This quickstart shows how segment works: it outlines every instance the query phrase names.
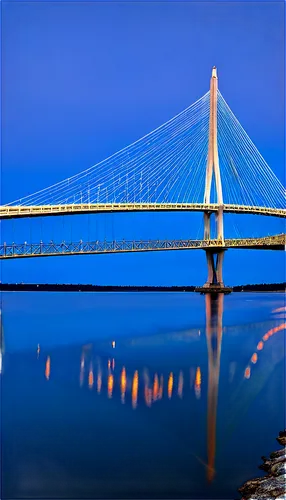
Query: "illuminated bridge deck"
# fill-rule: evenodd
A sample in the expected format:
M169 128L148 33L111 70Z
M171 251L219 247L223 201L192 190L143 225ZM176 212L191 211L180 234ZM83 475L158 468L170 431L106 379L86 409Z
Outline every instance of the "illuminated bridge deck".
M36 205L32 206L18 205L4 205L0 206L0 219L10 219L30 217L37 217L99 213L141 212L166 212L177 211L200 212L217 212L219 208L219 204L187 203L120 203L114 204L110 203L102 204L78 204L56 205ZM224 213L229 213L252 214L285 218L286 216L286 209L269 207L238 205L224 204L223 209Z
M285 246L285 234L271 236L262 238L234 239L226 239L222 242L218 240L156 240L138 241L134 240L130 241L105 241L66 243L67 242L57 243L52 242L48 243L28 244L7 244L5 243L0 246L0 259L9 259L33 257L63 256L72 255L95 254L139 252L178 250L212 249L216 251L220 249L223 250L231 248L238 249L284 250Z

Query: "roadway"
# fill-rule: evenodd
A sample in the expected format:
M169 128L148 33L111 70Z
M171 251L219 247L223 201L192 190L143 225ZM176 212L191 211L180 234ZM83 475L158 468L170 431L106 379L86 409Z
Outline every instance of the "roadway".
M144 212L166 212L177 211L200 212L206 212L213 213L217 212L219 208L219 204L187 203L108 203L104 204L79 204L26 206L24 205L4 205L0 206L0 219L12 219L29 217L39 217L83 214L96 213ZM224 213L257 214L255 215L273 216L282 218L286 218L286 209L270 207L249 206L229 204L222 205Z
M285 234L280 234L272 236L260 238L234 239L225 239L224 242L217 240L156 240L138 241L134 240L82 242L70 243L63 242L59 243L50 242L46 243L41 242L36 244L30 244L26 243L22 244L5 244L0 245L0 258L5 260L10 259L34 257L65 256L72 255L118 253L139 252L176 250L196 250L200 249L207 250L212 250L216 252L232 248L237 249L284 250L285 246Z

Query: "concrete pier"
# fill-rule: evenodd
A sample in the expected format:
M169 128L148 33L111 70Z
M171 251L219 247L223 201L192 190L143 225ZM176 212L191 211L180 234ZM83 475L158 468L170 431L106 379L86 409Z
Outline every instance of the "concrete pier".
M206 286L196 287L194 291L203 294L209 294L216 295L220 293L226 294L230 294L233 290L231 287L227 287L223 285L224 286L212 284L210 286Z

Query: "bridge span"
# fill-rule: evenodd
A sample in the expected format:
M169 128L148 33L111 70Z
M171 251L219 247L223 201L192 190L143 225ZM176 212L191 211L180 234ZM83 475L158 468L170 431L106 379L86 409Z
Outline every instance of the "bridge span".
M167 212L176 211L201 212L216 213L222 208L224 213L251 214L284 218L286 217L286 209L280 208L228 204L220 205L217 203L155 203L149 202L147 203L90 203L47 205L6 205L0 206L0 219L8 219L25 218L50 216L73 215L96 213L148 212Z
M236 239L226 239L223 241L217 239L207 240L139 240L103 241L67 243L66 242L56 243L52 241L48 243L28 244L29 243L19 244L4 244L0 246L0 259L11 259L33 257L64 256L71 255L119 253L140 252L178 250L195 250L202 249L211 252L215 252L224 251L231 248L238 249L281 250L285 249L285 234L278 235L260 238Z

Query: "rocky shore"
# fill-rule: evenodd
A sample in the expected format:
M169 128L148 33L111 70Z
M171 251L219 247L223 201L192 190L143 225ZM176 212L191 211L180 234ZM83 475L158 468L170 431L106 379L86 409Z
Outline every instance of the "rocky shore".
M273 499L282 500L286 500L286 430L280 432L277 441L283 448L270 454L269 458L262 456L263 463L258 467L263 470L268 474L266 476L251 480L248 481L241 487L238 490L242 496L242 500L268 500Z

